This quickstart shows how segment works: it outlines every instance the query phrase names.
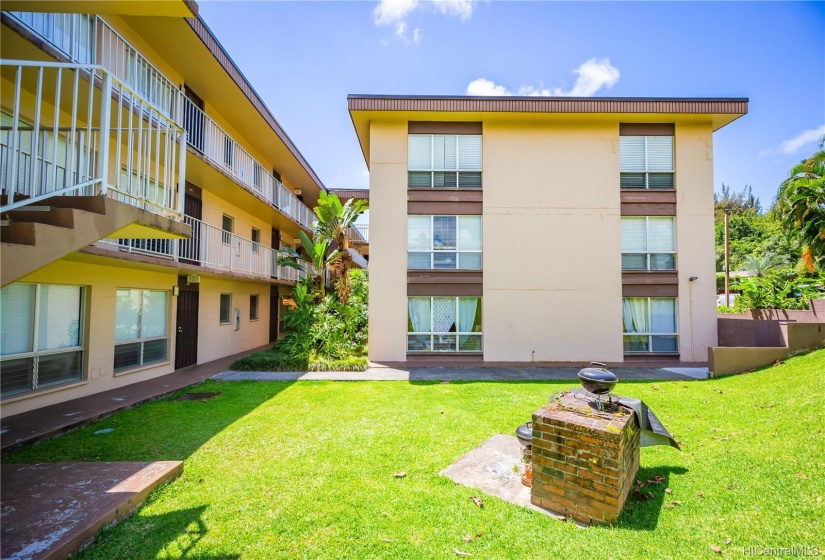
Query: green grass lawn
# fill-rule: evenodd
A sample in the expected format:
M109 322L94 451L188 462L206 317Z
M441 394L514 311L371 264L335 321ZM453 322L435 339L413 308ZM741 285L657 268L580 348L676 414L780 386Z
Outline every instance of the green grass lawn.
M709 546L720 546L723 556L739 557L746 546L825 546L825 349L755 373L709 381L620 383L617 393L645 400L682 445L683 453L667 447L642 448L640 479L665 476L664 484L650 487L656 498L645 502L629 499L618 526L583 529L485 495L483 509L468 498L479 493L437 475L439 471L496 433L510 434L557 391L571 384L564 382L455 382L451 383L363 382L207 382L192 391L218 391L223 394L207 402L156 401L3 458L4 462L156 460L185 459L183 476L155 492L135 516L103 532L96 544L81 554L80 558L247 558L458 558L453 549L481 558L717 558ZM116 428L112 433L93 435L103 427ZM392 476L405 470L405 479ZM479 534L469 543L463 537Z

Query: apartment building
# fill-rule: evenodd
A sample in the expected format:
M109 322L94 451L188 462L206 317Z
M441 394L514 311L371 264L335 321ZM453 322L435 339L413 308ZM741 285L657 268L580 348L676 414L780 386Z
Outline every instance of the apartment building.
M747 113L747 99L694 99L380 96L350 95L348 108L370 173L371 243L370 360L380 362L428 361L541 362L706 362L708 347L716 345L713 188L713 132Z
M3 2L4 10L59 9L67 13L2 11L0 83L0 134L2 206L2 290L0 364L3 415L9 415L141 381L268 344L278 338L281 301L302 273L277 264L281 248L297 248L299 230L311 232L314 204L325 186L198 14L192 0L153 2L67 2Z

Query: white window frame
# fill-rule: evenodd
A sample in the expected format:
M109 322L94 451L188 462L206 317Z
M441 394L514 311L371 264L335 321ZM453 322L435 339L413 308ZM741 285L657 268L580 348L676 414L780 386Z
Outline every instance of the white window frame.
M678 261L676 248L677 246L675 217L669 216L652 216L656 218L670 218L673 225L673 238L674 250L670 251L622 251L622 258L626 255L640 255L644 254L646 259L646 268L642 269L626 269L622 265L622 271L629 272L674 272L678 270ZM651 255L658 255L660 254L672 254L674 257L674 268L670 269L651 269L650 260ZM622 220L626 219L634 219L645 218L645 244L647 250L650 246L649 229L649 225L651 216L621 216Z
M678 297L662 297L628 296L621 299L647 299L647 323L652 326L652 300L672 300L674 303L674 332L641 332L637 333L623 332L623 346L625 337L630 336L640 337L644 336L648 337L648 351L624 351L625 354L639 354L641 355L654 353L659 354L678 354L680 350L678 311ZM653 336L675 336L676 340L676 351L654 351L652 341ZM624 332L624 319L622 324Z
M430 169L410 169L409 160L408 156L408 188L471 189L479 189L482 187L461 187L461 173L469 173L482 175L483 169L483 135L479 134L452 134L434 133L430 134L422 133L408 133L408 155L409 153L409 138L413 136L420 137L430 137ZM452 136L456 139L456 169L440 168L434 167L435 157L435 143L434 138ZM478 169L461 169L460 148L459 137L479 136L481 148L481 164ZM456 172L456 187L435 187L434 182L435 173L451 173ZM430 173L430 182L429 187L418 186L414 187L409 187L409 173ZM483 186L480 177L479 182Z
M650 190L650 174L670 174L672 177L671 181L672 187L668 188L658 187L652 187L654 191L660 190L665 191L676 189L675 174L675 135L661 135L670 137L672 139L671 166L671 170L649 170L648 145L648 139L654 136L650 135L628 135L625 137L640 137L644 138L644 170L620 170L620 180L622 175L644 174L644 187L619 187L623 189L642 188ZM620 137L620 158L621 156L621 135Z
M430 302L430 330L425 332L423 331L407 331L407 340L408 342L410 336L430 336L430 349L422 351L409 351L409 343L407 343L407 354L434 353L456 354L479 353L483 353L483 318L482 321L482 331L478 332L472 332L458 331L459 313L460 313L459 304L460 298L476 298L481 305L482 301L482 296L408 296L407 300L408 304L407 307L408 321L409 323L409 300L415 298L428 298ZM450 298L455 300L455 319L456 331L454 332L433 331L433 324L435 317L433 311L435 298L443 299ZM456 350L434 350L436 338L446 336L455 337L456 346ZM459 337L468 335L478 337L481 343L480 349L475 349L462 351L460 347L461 342Z
M256 254L260 253L261 241L260 243L261 237L261 230L252 226L251 231L251 249L252 253ZM257 231L257 242L255 239Z
M234 217L228 214L222 213L222 220L221 227L222 235L221 240L224 245L231 245L234 234L234 229L235 221ZM230 222L231 229L228 230L224 228L224 222L227 217Z
M124 290L141 292L141 307L138 319L138 333L142 332L143 312L143 296L145 292L162 292L166 294L166 308L165 312L166 328L166 334L161 336L145 337L141 337L119 342L115 341L114 347L123 346L133 344L140 344L139 363L125 366L115 369L113 366L114 373L120 373L150 365L159 365L168 362L169 358L170 341L169 326L169 307L171 300L169 291L165 290L134 288L118 287L116 291ZM166 340L166 356L162 359L146 363L144 353L145 347L145 343L158 340Z
M37 350L38 344L41 297L41 286L46 285L61 285L59 284L52 284L20 282L20 284L35 285L35 290L32 329L32 351L13 354L0 355L0 368L2 368L2 362L6 361L31 358L33 361L31 382L28 390L11 393L3 396L3 398L24 394L47 387L53 387L84 380L86 376L85 328L86 318L86 294L87 290L86 286L68 285L80 289L80 307L78 331L79 345L48 350ZM38 382L39 357L67 353L76 353L81 352L81 374L79 378L49 384L41 387Z
M408 241L408 270L456 270L479 271L483 270L483 215L427 215L430 219L430 250L410 250ZM459 220L463 216L478 216L481 220L482 230L481 249L465 250L460 249ZM437 217L450 217L455 218L456 249L436 249L434 246L434 219ZM455 268L435 268L434 263L436 253L454 253L456 256L456 264ZM409 268L409 257L410 253L418 253L420 254L429 253L430 257L430 263L429 268ZM478 268L460 268L460 253L471 254L478 254L480 257L480 264Z

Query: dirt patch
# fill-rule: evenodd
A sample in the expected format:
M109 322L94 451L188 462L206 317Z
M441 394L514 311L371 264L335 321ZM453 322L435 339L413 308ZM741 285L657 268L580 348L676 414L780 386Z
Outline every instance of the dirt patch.
M209 400L221 394L220 392L202 392L198 393L188 393L182 394L171 400L178 401L197 401L201 402Z

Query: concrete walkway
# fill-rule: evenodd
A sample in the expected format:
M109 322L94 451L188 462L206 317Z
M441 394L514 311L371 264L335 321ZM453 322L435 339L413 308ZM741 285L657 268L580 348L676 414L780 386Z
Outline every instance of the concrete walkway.
M27 559L66 558L91 541L102 528L122 519L142 504L152 491L181 474L184 465L179 461L160 461L162 462L44 463L30 465L18 464L1 465L0 478L3 489L0 511L0 524L2 528L2 558Z
M314 380L345 381L529 381L562 380L577 381L577 374L580 368L575 367L426 367L406 368L372 367L363 372L248 372L226 371L214 376L215 380L230 381L252 380L257 381L301 381ZM707 368L610 368L621 380L636 380L653 381L706 379L707 375Z
M258 348L210 362L184 368L163 376L111 390L49 406L9 417L0 418L0 449L5 453L42 439L46 439L148 401L159 398L191 385L201 382L225 370L239 357L265 349L269 346Z

